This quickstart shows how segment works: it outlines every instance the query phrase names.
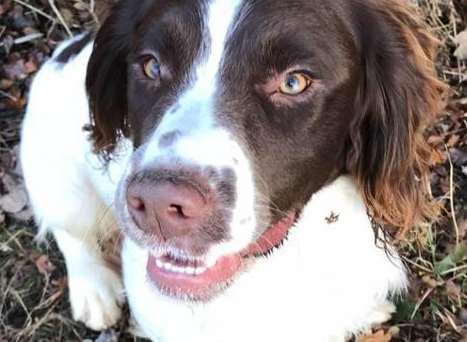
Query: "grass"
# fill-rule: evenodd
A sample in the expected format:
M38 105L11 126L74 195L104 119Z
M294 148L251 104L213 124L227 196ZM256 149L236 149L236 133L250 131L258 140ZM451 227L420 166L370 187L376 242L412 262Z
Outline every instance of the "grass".
M467 152L467 69L465 64L453 58L453 37L465 28L467 18L462 18L462 5L466 0L415 0L420 12L440 41L441 50L437 65L440 77L451 86L449 107L427 134L427 138L435 150L433 154L432 196L444 206L440 221L424 229L424 234L417 239L409 240L401 247L401 253L411 272L411 285L408 296L399 301L397 313L392 321L380 329L394 341L421 342L426 341L467 342L467 160L463 160ZM30 217L30 212L23 210L13 214L0 213L0 342L31 341L135 341L129 334L126 319L114 330L101 334L90 331L72 320L67 297L66 276L63 260L52 240L42 246L34 242L34 226L23 219ZM58 42L73 34L96 26L105 14L105 3L112 0L34 0L0 0L0 196L21 185L17 168L18 132L28 87L33 74ZM25 72L12 80L6 77L1 65L16 66L15 62L23 65ZM14 18L1 12L9 6L14 6ZM387 341L374 337L373 341Z

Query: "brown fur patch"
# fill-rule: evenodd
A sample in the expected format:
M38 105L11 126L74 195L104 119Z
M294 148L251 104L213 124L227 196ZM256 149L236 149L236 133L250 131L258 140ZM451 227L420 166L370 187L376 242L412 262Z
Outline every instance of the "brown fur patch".
M389 225L397 229L397 237L402 238L411 228L431 222L437 218L439 206L430 197L430 185L429 181L430 167L429 163L430 149L424 135L425 129L432 124L445 105L444 97L446 85L437 79L434 63L436 56L438 43L429 32L427 27L419 20L414 12L402 0L378 0L378 6L382 14L395 30L403 39L401 48L406 51L408 74L397 85L399 94L384 94L388 96L397 96L401 93L403 98L395 101L406 101L403 105L406 109L407 127L406 135L400 136L398 132L388 132L393 135L392 146L388 146L382 159L383 163L380 174L376 177L374 183L369 182L360 174L356 174L366 202L378 222L385 226Z

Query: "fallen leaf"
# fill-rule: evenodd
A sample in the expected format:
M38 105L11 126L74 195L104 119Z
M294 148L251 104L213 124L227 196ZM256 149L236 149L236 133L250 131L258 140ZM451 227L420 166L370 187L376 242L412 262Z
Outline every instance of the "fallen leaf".
M55 279L51 281L51 284L61 290L65 290L67 286L68 282L68 278L66 276L64 277L60 277L62 278Z
M462 262L462 261L467 254L467 247L462 244L453 249L448 255L439 262L435 264L435 273L439 276L443 276L447 272L456 267L458 263Z
M467 59L467 30L466 30L462 32L454 39L454 40L458 47L454 54L456 58L461 59Z
M28 198L26 192L22 186L17 186L13 191L5 195L0 198L0 206L4 211L8 213L15 214L20 213L26 206L28 202Z
M62 297L66 290L68 281L67 282L67 277L63 277L55 280L52 280L52 285L57 288L56 289L54 293L48 298L49 301L54 302L59 298Z
M439 282L434 279L428 275L426 275L422 277L422 281L431 288L435 288L443 284L441 283L443 282Z
M2 90L6 90L11 87L14 83L12 80L8 79L1 79L0 82L0 89Z
M455 134L451 136L448 141L447 144L448 147L453 147L457 145L460 140L460 136L456 134Z
M383 330L380 330L375 333L371 335L368 335L357 338L357 342L389 342L391 341L393 336L390 332L385 333Z
M439 135L431 135L427 140L427 141L430 145L435 146L443 142L443 137Z
M463 239L467 236L467 220L464 220L460 222L458 226L459 226L459 230L460 238Z
M450 280L446 282L446 291L448 296L453 302L458 303L460 302L461 297L461 293L462 291L460 287L454 281Z
M6 75L9 79L16 80L21 80L25 79L28 75L28 74L25 67L25 62L22 58L18 60L14 61L7 64L3 66L3 69Z
M433 149L430 156L430 165L434 165L443 164L447 159L447 158L446 154L437 149Z
M37 268L40 274L47 275L54 271L56 268L56 266L50 261L48 256L44 255L42 255L37 259L35 263Z

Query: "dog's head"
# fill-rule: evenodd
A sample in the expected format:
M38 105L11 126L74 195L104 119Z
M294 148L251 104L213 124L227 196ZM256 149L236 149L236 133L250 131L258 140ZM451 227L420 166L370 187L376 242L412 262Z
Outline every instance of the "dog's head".
M379 221L404 229L431 217L431 206L423 194L428 153L421 132L439 109L441 84L436 81L432 63L434 44L429 35L400 0L296 0L292 1L226 0L142 0L138 2L122 0L99 31L88 69L87 82L92 114L92 137L96 152L106 159L117 158L120 139L131 139L134 151L116 201L124 230L148 252L148 275L159 288L169 294L207 300L231 281L241 268L243 258L266 253L280 243L306 203L316 191L344 172L354 177L367 203Z

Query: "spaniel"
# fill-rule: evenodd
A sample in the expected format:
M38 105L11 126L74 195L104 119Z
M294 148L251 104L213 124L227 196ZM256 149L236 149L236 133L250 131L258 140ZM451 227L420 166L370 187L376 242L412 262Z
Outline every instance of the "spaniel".
M70 301L74 317L96 331L110 327L120 319L122 302L127 301L140 330L154 342L306 341L321 342L342 341L390 318L395 306L390 302L407 287L406 270L388 236L402 233L433 218L434 208L427 195L428 150L422 133L440 109L442 84L436 80L433 62L436 45L424 26L402 0L120 0L96 34L84 34L62 44L34 79L22 133L21 159L32 206L41 233L52 233L65 258L68 273ZM121 256L121 273L109 257L109 253Z

